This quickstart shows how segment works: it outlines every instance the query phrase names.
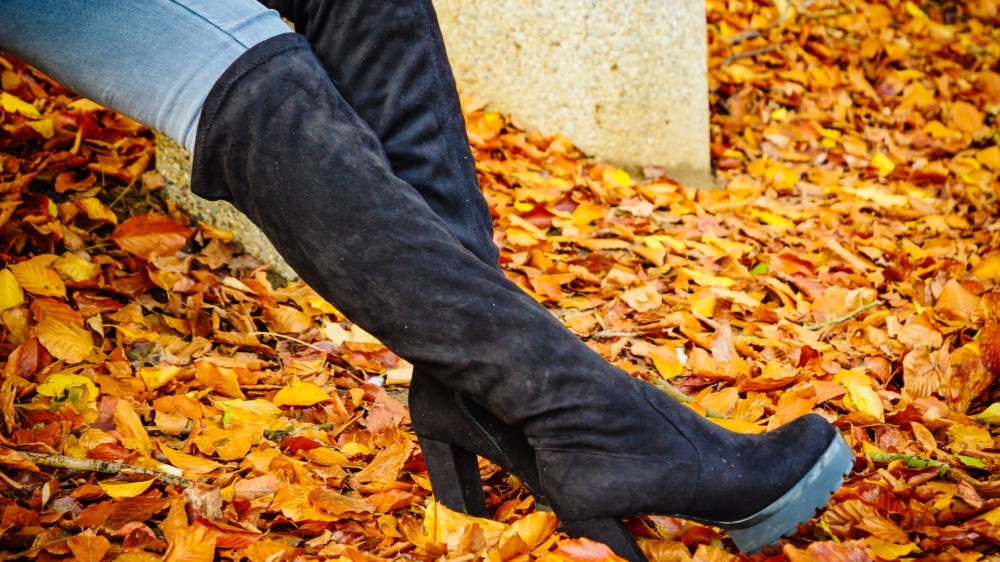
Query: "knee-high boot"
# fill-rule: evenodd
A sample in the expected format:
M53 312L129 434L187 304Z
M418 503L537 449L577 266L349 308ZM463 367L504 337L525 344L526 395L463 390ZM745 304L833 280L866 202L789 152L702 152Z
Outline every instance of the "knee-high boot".
M195 192L208 198L228 199L257 223L301 277L353 320L445 386L467 396L507 424L521 427L535 452L540 485L560 519L573 532L607 542L622 555L633 560L643 559L619 521L621 517L644 513L677 515L726 528L741 550L754 550L792 531L825 503L852 465L853 455L837 431L818 415L805 416L776 431L757 436L735 434L718 427L656 389L612 367L571 334L550 313L462 245L414 188L397 177L389 166L378 138L340 95L302 37L288 33L250 48L220 79L207 99L199 127L192 182Z
M344 99L378 136L394 175L411 185L463 246L486 264L498 268L498 251L492 240L492 220L479 188L456 87L431 0L387 0L376 2L361 0L265 0L261 3L279 11L307 40ZM483 456L518 475L537 497L540 493L533 452L520 428L507 425L468 399L438 383L421 368L415 368L409 394L411 418L425 455L432 484L439 501L453 509L480 516L486 515L476 455ZM464 448L454 449L452 442L462 443ZM436 452L453 451L451 455Z

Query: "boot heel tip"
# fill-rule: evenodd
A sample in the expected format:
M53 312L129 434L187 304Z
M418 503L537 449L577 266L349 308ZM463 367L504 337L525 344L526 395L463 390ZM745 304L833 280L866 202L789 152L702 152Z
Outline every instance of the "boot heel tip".
M799 525L814 517L818 511L824 507L832 496L840 487L853 466L854 454L841 436L837 435L813 468L791 489L783 496L765 509L743 521L727 526L729 535L741 552L751 555L766 546L777 544L782 537L794 534Z

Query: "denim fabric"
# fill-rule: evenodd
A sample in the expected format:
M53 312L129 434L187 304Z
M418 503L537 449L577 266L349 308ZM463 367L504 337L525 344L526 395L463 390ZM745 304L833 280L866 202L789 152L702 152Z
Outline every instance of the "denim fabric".
M204 102L211 88L226 69L249 48L271 37L290 31L277 13L251 0L0 0L0 47L27 61L78 93L160 131L193 152L198 124Z

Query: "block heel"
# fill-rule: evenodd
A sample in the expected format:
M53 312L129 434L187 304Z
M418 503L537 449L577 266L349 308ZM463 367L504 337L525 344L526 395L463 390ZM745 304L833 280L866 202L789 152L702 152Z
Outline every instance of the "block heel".
M603 543L613 550L615 554L631 562L647 562L647 559L636 543L623 521L615 518L608 517L595 519L578 521L561 521L562 528L570 535L574 537L585 537L592 540Z
M778 543L781 538L795 533L798 525L811 519L828 501L841 485L853 466L854 455L844 438L837 434L826 450L809 472L784 495L761 511L743 520L722 525L742 553L754 553L766 546Z
M477 457L475 454L452 444L418 435L418 441L421 448L433 491L438 501L450 509L479 517L487 517L487 512L483 492Z

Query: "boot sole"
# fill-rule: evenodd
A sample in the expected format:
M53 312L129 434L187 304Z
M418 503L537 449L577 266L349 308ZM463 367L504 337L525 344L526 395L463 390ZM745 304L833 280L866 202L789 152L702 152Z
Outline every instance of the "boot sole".
M838 434L814 466L801 480L780 498L759 512L742 520L724 523L718 522L710 523L725 529L741 552L751 554L766 546L778 543L781 538L795 533L799 524L807 521L816 515L817 511L824 507L834 492L838 490L853 467L855 456L845 440Z

